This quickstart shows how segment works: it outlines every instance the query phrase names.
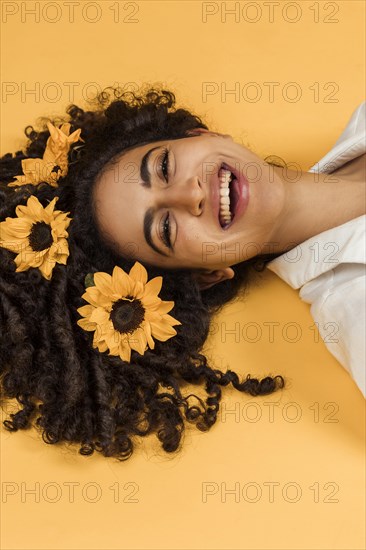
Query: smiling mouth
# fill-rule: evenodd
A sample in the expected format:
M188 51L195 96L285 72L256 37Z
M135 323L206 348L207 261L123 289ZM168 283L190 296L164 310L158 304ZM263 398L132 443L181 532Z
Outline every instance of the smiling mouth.
M222 164L218 173L219 183L219 222L222 228L225 229L231 224L234 218L239 197L239 193L236 176L234 174L226 164Z

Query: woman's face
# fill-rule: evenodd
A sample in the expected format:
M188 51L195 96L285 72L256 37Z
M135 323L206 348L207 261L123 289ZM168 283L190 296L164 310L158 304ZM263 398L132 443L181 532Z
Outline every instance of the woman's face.
M282 182L269 165L248 149L233 141L231 137L216 134L200 129L198 134L182 139L160 141L139 146L122 153L115 165L101 176L96 183L94 194L98 222L103 232L117 244L122 255L129 255L139 261L166 268L188 268L202 270L218 270L241 262L263 252L262 245L270 241L274 228L283 208L284 194ZM249 200L246 210L232 221L231 225L225 229L220 225L218 213L218 198L215 206L213 195L220 196L218 172L223 162L241 173L249 181ZM170 238L171 249L166 241ZM166 148L169 157L164 156Z

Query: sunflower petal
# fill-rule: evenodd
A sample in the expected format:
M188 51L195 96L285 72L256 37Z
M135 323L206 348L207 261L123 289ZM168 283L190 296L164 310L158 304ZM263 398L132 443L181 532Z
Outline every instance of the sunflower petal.
M17 265L16 272L23 272L28 270L30 266L26 263L21 261L21 258L19 254L14 260L15 264Z
M141 302L143 303L145 308L152 308L152 309L156 308L160 304L162 300L159 297L151 295L149 296L144 295L140 297Z
M95 285L99 291L103 294L108 297L109 296L113 293L112 282L112 277L108 273L102 272L97 272L95 273L94 274L94 279Z
M28 250L22 250L14 260L16 264L18 267L27 266L27 268L34 267L39 267L42 263L43 259L39 256L36 256L35 252L31 250L27 249Z
M174 318L168 314L164 314L162 318L162 322L166 322L172 325L181 325L182 323Z
M131 356L131 349L129 345L124 345L121 341L119 348L119 354L121 359L127 362L130 362Z
M85 317L90 317L90 316L94 310L94 307L91 305L84 305L86 306L82 306L79 308L77 310L79 314Z
M96 326L95 323L92 323L90 322L86 319L79 319L78 321L77 319L77 324L82 328L87 331L94 331Z
M118 348L120 343L121 337L120 333L113 328L106 331L106 332L103 336L103 337L107 343L108 347L112 350Z
M55 144L60 145L62 142L62 134L64 134L61 129L62 127L58 128L53 124L49 121L47 121L47 125L50 135L50 136L47 143L47 145L51 139ZM68 127L63 127L65 128L67 128Z
M13 219L9 218L6 219L10 221L1 222L5 224L4 228L6 232L9 236L21 239L27 238L29 236L31 229L31 225L23 218L15 218Z
M68 256L69 252L68 243L66 239L62 238L59 238L56 243L55 241L51 246L50 251L50 255L57 257L57 256L67 254Z
M107 322L108 322L109 318L109 314L108 313L104 308L98 307L93 309L95 310L91 313L90 317L90 321L102 325Z
M54 221L55 224L59 223L65 223L69 224L72 218L69 218L68 215L71 212L65 212L58 210L54 210L52 214Z
M142 356L146 350L147 344L147 339L144 330L140 328L138 328L138 329L134 331L131 337L130 341L130 345L131 349L138 351Z
M134 280L139 281L144 285L147 281L148 276L147 271L143 265L140 262L136 261L134 265L130 270L129 274Z
M44 262L48 262L54 263L54 258L49 256L49 249L44 249L39 251L35 251L29 246L22 252L24 259L24 261L28 263L31 267L40 267Z
M151 335L151 327L149 322L144 321L142 324L143 329L144 329L147 341L148 344L151 349L154 349L155 347L155 343Z
M108 326L108 324L102 325L104 326L97 325L95 329L93 340L93 347L97 347L99 343L104 342L108 343L106 339L106 335L109 331Z
M21 161L23 173L26 177L26 181L33 182L47 181L46 180L51 172L53 167L52 165L47 165L43 159L35 158L28 158Z
M59 226L53 226L51 223L51 232L54 242L56 242L62 238L66 238L68 237L68 233L65 231L63 227Z
M112 277L112 285L114 293L121 297L126 297L124 296L130 295L134 296L133 292L134 288L134 283L130 276L122 269L118 266L115 266L113 270Z
M152 334L153 337L161 341L165 341L169 339L177 334L176 330L172 327L167 325L163 325L160 323L158 324L154 322L150 321L151 328Z
M91 304L95 306L96 307L100 307L98 306L104 307L108 310L111 306L111 300L106 297L98 290L96 286L90 286L92 287L88 287L82 297Z
M120 352L120 344L116 345L111 346L113 347L109 347L109 355L111 355L118 356Z
M71 144L80 140L83 141L80 137L81 132L81 128L78 129L73 132L73 133L68 136L68 142L71 146Z
M15 211L17 217L19 218L26 217L30 220L30 214L27 206L25 205L17 205ZM33 220L32 221L33 223Z
M49 280L51 279L52 273L54 268L56 264L56 262L48 258L47 259L47 260L42 263L39 267L39 269L44 277Z
M144 297L142 301L144 307L148 312L161 314L161 315L166 313L170 311L174 306L174 301L163 301L159 299L154 301L152 300L148 301Z
M104 352L108 350L108 347L105 341L100 341L97 343L97 347L100 352Z
M22 250L27 246L27 242L26 241L18 240L19 241L14 240L14 236L13 238L5 241L0 240L0 247L5 248L9 250L18 254L21 254Z
M162 284L163 279L162 276L157 276L149 281L145 286L145 296L148 297L153 296L157 296L161 290Z
M53 209L54 211L55 205L56 203L59 198L60 197L54 197L44 209L45 212L49 215L50 215L54 214Z
M34 178L30 178L28 177L23 174L18 176L14 176L16 180L11 182L7 184L7 187L18 187L24 185L30 184L34 185L38 185L38 181Z
M67 262L69 254L61 255L57 257L57 263L65 265L67 264Z
M144 288L144 284L139 281L135 281L134 285L133 294L136 299L142 299L144 296L145 291Z
M39 200L33 195L28 199L27 204L28 215L35 221L42 221L43 207Z
M66 230L71 222L71 218L66 218L66 219L61 217L55 218L53 218L53 215L50 215L50 222L52 234L54 237L68 237L68 233Z
M161 314L165 314L172 310L175 304L174 301L162 301L159 305L157 309L157 312Z

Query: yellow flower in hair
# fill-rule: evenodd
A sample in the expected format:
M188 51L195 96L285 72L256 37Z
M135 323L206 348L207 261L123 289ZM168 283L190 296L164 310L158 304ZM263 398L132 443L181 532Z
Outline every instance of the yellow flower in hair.
M68 171L68 154L71 144L78 141L85 141L80 137L81 129L75 131L69 136L70 127L70 123L64 123L58 128L48 121L47 126L50 132L50 136L47 141L46 148L42 159L38 158L28 158L21 160L23 175L15 176L17 181L9 183L7 187L12 187L29 184L37 185L41 182L45 182L49 184L53 187L58 187L57 181L61 176L64 177Z
M44 208L35 196L30 196L27 202L27 206L17 205L16 210L17 218L7 217L5 221L0 223L0 246L18 254L14 260L17 266L16 272L27 271L30 267L39 268L44 278L50 281L54 265L58 263L66 265L69 250L66 238L69 234L66 230L72 218L68 218L66 213L54 209L58 197L56 197Z
M119 265L114 267L112 275L102 272L94 273L94 285L88 286L82 297L90 304L81 307L77 310L84 318L77 321L78 325L87 331L94 331L93 347L102 352L109 350L109 355L115 355L126 361L130 361L131 349L138 351L142 356L148 348L154 349L155 343L152 337L164 342L177 334L173 326L182 324L166 313L174 307L174 301L163 301L157 296L161 289L162 283L162 277L158 276L147 282L147 271L140 262L135 262L128 275Z

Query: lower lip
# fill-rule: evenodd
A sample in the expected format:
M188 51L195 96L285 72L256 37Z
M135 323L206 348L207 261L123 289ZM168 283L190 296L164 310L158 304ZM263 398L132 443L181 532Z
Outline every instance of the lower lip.
M236 203L232 221L223 229L226 230L233 225L238 218L244 213L248 205L249 201L249 183L243 175L238 173L227 165L224 164L223 167L231 171L234 175L236 179L233 186L236 186L239 192L239 197Z

